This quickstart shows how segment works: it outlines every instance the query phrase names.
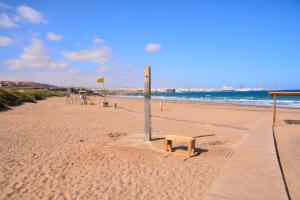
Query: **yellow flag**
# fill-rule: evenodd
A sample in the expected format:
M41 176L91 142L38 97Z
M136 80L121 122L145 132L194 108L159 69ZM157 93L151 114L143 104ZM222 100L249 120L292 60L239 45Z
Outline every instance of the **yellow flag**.
M104 77L99 78L97 79L97 83L104 83Z

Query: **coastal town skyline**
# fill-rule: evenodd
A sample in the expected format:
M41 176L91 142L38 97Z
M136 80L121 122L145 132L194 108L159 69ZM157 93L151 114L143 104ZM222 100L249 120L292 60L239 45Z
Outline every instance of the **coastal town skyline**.
M0 79L0 88L18 89L23 88L38 88L42 89L57 88L82 88L94 90L103 90L103 89L115 91L119 90L122 91L141 91L144 89L140 87L115 87L111 88L107 87L106 88L102 86L98 87L75 87L71 86L67 87L60 85L55 85L38 82L30 81L1 81ZM197 87L193 88L189 87L183 88L178 87L178 88L167 87L163 88L159 87L151 88L151 91L156 92L205 92L226 91L260 91L277 90L281 90L281 88L266 88L262 85L259 85L259 87L254 88L242 86L236 88L234 87L229 86L225 86L218 88L205 88Z

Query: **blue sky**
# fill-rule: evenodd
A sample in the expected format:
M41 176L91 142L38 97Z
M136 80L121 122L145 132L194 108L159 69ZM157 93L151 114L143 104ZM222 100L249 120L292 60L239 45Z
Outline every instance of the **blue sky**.
M153 87L192 87L207 88L227 86L240 87L257 87L262 84L267 88L300 89L300 1L285 0L279 1L249 1L203 0L193 1L189 0L183 1L116 1L112 0L94 1L41 1L37 0L29 1L10 1L0 1L0 80L30 80L68 86L78 86L97 87L96 78L104 75L107 87L143 87L143 66L152 65Z

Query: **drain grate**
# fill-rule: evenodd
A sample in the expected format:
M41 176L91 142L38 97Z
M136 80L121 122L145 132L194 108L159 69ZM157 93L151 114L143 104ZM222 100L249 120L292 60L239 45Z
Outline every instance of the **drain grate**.
M300 120L285 120L285 123L288 124L299 124L300 126Z
M210 150L202 154L205 155L210 156L225 157L231 157L233 153L233 149L225 147L213 147L209 149Z

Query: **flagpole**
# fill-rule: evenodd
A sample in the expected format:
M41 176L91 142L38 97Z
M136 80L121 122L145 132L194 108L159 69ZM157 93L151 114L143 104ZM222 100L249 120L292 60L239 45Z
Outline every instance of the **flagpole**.
M106 94L105 90L104 79L103 80L103 84L104 98L104 102L106 102Z
M104 96L103 108L104 107L108 107L108 102L106 102L106 96L105 85L105 81L104 77L101 77L97 79L97 83L101 84L102 83L103 84L102 93ZM100 98L102 96L103 97L101 94ZM101 100L100 101L101 103Z

